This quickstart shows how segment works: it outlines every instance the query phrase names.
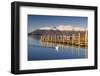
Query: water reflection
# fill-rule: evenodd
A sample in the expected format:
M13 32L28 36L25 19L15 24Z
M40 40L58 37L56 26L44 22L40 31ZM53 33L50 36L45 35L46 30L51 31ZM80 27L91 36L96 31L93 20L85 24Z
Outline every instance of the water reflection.
M87 56L87 47L83 47L79 45L78 46L70 45L65 44L57 43L46 42L40 41L40 43L42 47L46 47L56 49L54 50L58 52L61 51L70 51L66 49L72 49L70 50L72 54L75 53L79 56L81 48L82 49L84 49L85 55L86 58ZM65 49L67 50L64 50Z
M65 44L61 43L59 43L45 42L41 41L39 36L32 36L34 35L28 37L29 54L28 52L29 57L28 55L29 58L27 59L32 60L46 60L50 59L48 60L53 59L69 59L84 58L88 58L88 52L87 47L83 47L79 45L78 46ZM42 57L37 56L39 55Z

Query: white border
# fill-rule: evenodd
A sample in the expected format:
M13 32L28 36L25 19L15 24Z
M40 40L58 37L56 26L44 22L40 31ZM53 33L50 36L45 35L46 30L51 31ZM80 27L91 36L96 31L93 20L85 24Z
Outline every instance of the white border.
M35 7L28 7L22 6L24 7L20 7L20 70L38 69L54 68L69 67L73 67L88 66L93 66L94 64L94 11L90 10L92 11L88 10L83 10L79 9L81 10L71 9L63 9L51 8ZM86 17L87 15L88 19L88 59L75 59L58 60L42 61L27 61L27 31L28 33L27 28L27 15L30 14L45 15L51 15L66 16L79 16L83 17L81 16Z

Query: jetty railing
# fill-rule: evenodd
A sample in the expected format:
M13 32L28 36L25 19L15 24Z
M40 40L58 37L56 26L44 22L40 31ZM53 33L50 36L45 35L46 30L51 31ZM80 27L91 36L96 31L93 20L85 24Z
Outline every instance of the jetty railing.
M87 30L85 33L81 34L80 32L76 34L74 33L69 35L65 34L47 34L41 35L41 36L40 40L46 42L59 43L67 44L74 45L87 46L88 44L88 35Z

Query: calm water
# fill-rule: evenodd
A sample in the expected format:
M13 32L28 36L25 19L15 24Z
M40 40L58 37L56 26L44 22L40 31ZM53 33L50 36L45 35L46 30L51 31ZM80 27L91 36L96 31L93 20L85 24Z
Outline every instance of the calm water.
M81 46L76 47L71 45L70 46L63 44L52 43L42 42L40 40L37 36L36 38L33 36L28 36L28 59L29 61L36 60L48 60L63 59L74 59L87 58L88 56L87 57L88 53L87 55L87 49L83 48L79 47Z

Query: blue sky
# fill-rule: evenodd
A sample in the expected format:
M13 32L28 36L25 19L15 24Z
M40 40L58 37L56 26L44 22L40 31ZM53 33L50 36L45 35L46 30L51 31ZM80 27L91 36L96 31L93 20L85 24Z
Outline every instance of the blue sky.
M71 25L76 26L77 25L81 27L87 27L88 21L88 17L84 17L70 16L56 16L42 15L28 15L28 32L31 32L39 28L47 26L52 26L65 25Z

